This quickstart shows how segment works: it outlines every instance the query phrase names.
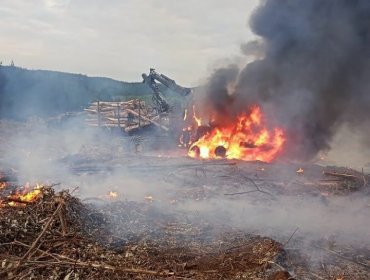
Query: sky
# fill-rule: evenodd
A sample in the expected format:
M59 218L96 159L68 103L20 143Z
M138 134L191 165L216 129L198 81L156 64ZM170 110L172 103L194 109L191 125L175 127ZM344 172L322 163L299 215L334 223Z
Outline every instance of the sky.
M111 0L0 0L0 61L7 66L12 59L16 66L32 69L43 69L84 74L91 76L102 76L130 82L141 81L141 74L151 67L175 80L183 86L196 86L209 76L213 69L220 64L237 59L241 55L240 45L254 38L248 24L249 17L259 2L255 0Z

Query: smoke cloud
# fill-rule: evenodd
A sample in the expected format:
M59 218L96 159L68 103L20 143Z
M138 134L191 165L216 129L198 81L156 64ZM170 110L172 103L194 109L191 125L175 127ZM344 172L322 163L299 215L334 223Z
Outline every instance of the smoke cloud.
M257 57L261 57L256 50L256 46L260 45L264 53L262 58L257 58L243 69L238 69L233 65L216 70L209 80L207 88L208 106L220 113L220 119L226 115L233 117L253 104L257 103L261 105L271 119L275 121L286 129L289 141L287 155L294 158L309 159L315 156L319 151L328 150L332 139L338 129L345 124L355 128L368 123L370 119L368 111L370 103L370 59L370 2L365 0L305 1L266 0L261 2L251 18L250 25L254 33L260 37L259 41L246 44L241 47L244 54L248 55L257 53Z

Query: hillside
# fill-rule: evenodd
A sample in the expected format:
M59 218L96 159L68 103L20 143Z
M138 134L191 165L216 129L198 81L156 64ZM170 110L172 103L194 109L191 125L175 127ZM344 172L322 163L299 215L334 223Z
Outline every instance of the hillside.
M43 70L30 70L12 66L0 66L0 118L9 118L21 120L34 116L44 117L56 115L64 112L81 110L90 102L97 99L106 100L111 100L118 97L123 98L144 97L148 98L152 94L149 88L145 85L141 83L132 83L124 82L102 77L89 77L85 75Z

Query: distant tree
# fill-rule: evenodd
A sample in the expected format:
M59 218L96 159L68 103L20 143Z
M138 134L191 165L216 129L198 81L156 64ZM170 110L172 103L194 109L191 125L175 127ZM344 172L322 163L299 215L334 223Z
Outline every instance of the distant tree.
M10 66L12 67L16 66L14 64L14 62L15 61L11 60Z

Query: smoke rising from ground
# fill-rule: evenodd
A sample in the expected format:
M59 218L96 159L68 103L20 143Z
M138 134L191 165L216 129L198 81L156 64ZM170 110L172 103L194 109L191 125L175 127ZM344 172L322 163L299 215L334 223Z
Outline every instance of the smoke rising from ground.
M78 119L72 119L59 127L48 127L46 123L29 123L16 126L10 123L1 128L2 142L0 162L2 166L15 169L21 184L28 183L61 183L61 188L70 188L79 187L78 194L82 199L92 197L106 199L106 195L111 191L117 191L118 199L145 202L145 196L153 196L153 205L161 213L177 216L181 213L196 221L201 217L205 221L220 225L239 228L265 235L275 235L276 239L286 238L296 227L300 227L300 233L313 239L327 237L333 235L346 241L356 241L369 242L370 231L365 222L369 214L368 200L360 194L343 197L334 197L324 202L320 197L308 195L301 197L289 193L283 194L275 187L262 186L261 188L274 194L275 198L259 192L236 197L223 196L224 193L234 192L233 186L237 183L238 187L237 191L255 189L250 182L240 182L237 176L229 182L227 178L233 175L233 167L221 166L217 169L207 168L204 175L198 170L187 167L190 163L196 166L197 162L193 162L189 159L179 157L167 159L143 154L134 154L132 145L121 136L107 133L87 127ZM279 165L277 171L273 171L273 166L265 166L272 171L275 179L283 181L297 179L295 173L296 167L292 165ZM214 194L205 200L188 198L182 201L183 196L189 189L191 193L202 192ZM250 167L242 172L243 176L255 168L251 162ZM171 205L171 200L177 199L177 203ZM125 236L126 232L120 232L119 235ZM167 150L163 154L172 153Z
M271 119L275 120L286 128L289 137L288 154L293 157L306 159L311 158L320 151L329 149L331 140L340 126L344 124L349 124L354 127L362 127L369 122L370 116L368 110L370 103L370 59L370 4L367 0L311 1L300 0L296 1L274 0L262 1L250 20L250 25L254 33L260 37L260 42L254 42L241 46L245 55L256 54L256 47L260 46L264 51L264 56L247 65L244 69L237 69L235 65L216 70L209 80L207 90L208 96L207 100L213 109L221 113L220 118L224 119L225 115L233 117L254 103L261 104Z
M296 173L297 167L291 164L270 164L241 162L236 165L202 166L202 162L176 156L168 159L157 156L171 155L173 151L155 152L150 156L148 152L135 154L132 145L121 135L116 135L87 127L80 119L72 119L57 127L50 127L45 123L14 124L9 122L0 122L0 166L15 169L21 184L26 182L47 184L62 183L55 189L79 189L72 194L81 198L87 203L93 203L98 206L112 205L109 228L114 236L126 240L150 233L155 237L163 233L163 224L155 220L165 218L174 223L195 225L202 223L210 225L212 230L205 235L196 236L191 238L206 240L221 233L236 230L271 237L283 244L288 241L295 229L300 228L290 241L289 246L298 248L311 257L310 264L314 267L318 259L315 255L317 249L312 247L311 242L318 240L365 246L369 246L370 230L366 223L370 212L367 196L357 193L343 197L330 197L326 201L322 196L309 194L311 187L313 192L317 191L316 187L308 186L302 189L303 193L297 195L292 186L298 177ZM261 185L261 189L273 195L257 192L234 196L224 196L225 193L255 190L253 183L243 180L244 176L255 176L257 164L262 164L274 179L287 183L284 187ZM119 205L126 205L125 202L133 202L148 208L146 219L153 220L154 226L142 226L131 216L133 225L127 228L127 222ZM117 192L119 204L109 204L115 201L107 198L110 191ZM153 197L153 201L147 199L144 197Z

